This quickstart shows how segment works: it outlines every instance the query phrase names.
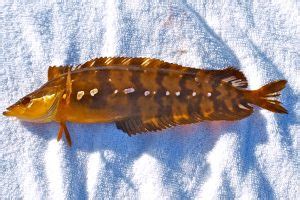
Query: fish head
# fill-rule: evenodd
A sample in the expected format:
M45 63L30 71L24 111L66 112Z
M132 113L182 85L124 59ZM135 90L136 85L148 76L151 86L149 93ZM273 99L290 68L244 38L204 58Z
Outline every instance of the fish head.
M3 115L11 117L16 117L21 120L25 121L42 123L49 122L53 120L56 113L59 102L64 91L59 86L52 83L50 84L46 84L40 88L29 94L25 96L12 105L7 108L3 113Z

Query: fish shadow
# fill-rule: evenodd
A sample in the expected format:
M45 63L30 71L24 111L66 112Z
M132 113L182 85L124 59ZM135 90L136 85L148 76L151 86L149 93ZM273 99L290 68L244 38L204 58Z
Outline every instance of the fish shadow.
M220 137L227 135L236 134L240 141L241 170L242 175L246 177L248 172L254 169L259 171L259 187L263 187L265 192L272 196L274 192L269 182L260 168L256 159L255 151L257 146L264 143L268 140L265 119L258 111L248 118L234 122L204 122L195 124L180 126L158 132L138 135L130 137L125 133L117 129L114 124L78 124L68 123L68 127L73 141L73 145L70 149L66 144L65 138L63 143L65 151L74 171L80 170L80 165L75 163L79 161L76 155L77 151L92 153L99 152L106 164L106 174L112 182L117 183L124 180L136 193L138 189L129 176L127 170L131 168L137 160L146 155L152 157L157 161L164 172L161 178L164 186L175 188L175 190L172 194L174 198L192 198L199 189L198 186L203 184L210 174L210 167L207 161L207 155L214 147ZM43 124L33 124L24 122L23 126L33 134L38 135L44 139L45 143L55 138L59 127L55 123ZM182 176L186 173L190 173L196 183L193 189L189 191L178 185L182 180ZM79 180L81 190L85 190L86 186L85 180ZM105 157L106 152L109 152L116 156L114 160ZM185 167L186 161L191 167L191 171L186 171ZM233 194L230 187L226 187L227 194ZM77 174L83 173L79 176L85 176L84 172L76 172ZM112 197L115 192L116 188L112 188Z
M258 188L259 188L258 192L260 197L267 197L271 199L275 199L275 192L268 178L265 173L261 167L256 154L257 147L265 143L269 140L269 136L267 130L267 125L265 117L259 112L260 108L255 110L255 111L251 116L246 119L244 124L237 128L238 132L238 139L239 147L238 149L239 153L238 155L240 163L239 162L240 170L240 175L242 179L246 179L249 174L254 171L258 174L256 178Z
M276 114L275 117L276 122L278 123L278 127L280 128L279 133L282 137L282 141L285 146L286 146L289 153L291 155L293 150L290 148L293 144L292 145L293 141L289 128L294 125L298 124L297 113L296 114L297 108L297 104L299 101L299 97L295 95L295 91L293 91L292 87L290 84L288 78L287 80L287 84L285 88L281 91L281 95L280 100L285 108L287 109L288 113L288 115L284 115L284 116ZM273 62L251 39L248 39L248 43L249 47L260 60L263 66L264 65L268 70L269 74L268 78L275 81L276 77L285 77L283 73L279 70L279 67L275 64Z

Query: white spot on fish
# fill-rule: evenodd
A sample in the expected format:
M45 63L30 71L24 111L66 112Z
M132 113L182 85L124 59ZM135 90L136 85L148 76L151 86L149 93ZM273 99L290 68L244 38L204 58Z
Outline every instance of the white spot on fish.
M168 91L166 91L166 96L169 96L170 94L170 92Z
M242 109L249 110L250 110L250 109L241 104L238 104L238 107Z
M77 100L80 100L84 95L84 91L81 91L77 92Z
M117 94L118 92L118 90L114 90L114 94Z
M192 96L196 96L196 92L194 92L193 91Z
M156 94L156 91L153 91L153 94Z
M142 66L146 66L150 63L151 59L147 58L148 59L144 59L146 60L142 63L141 64Z
M230 77L223 79L223 81L228 82L236 79L236 77L234 76L230 76Z
M46 102L54 98L55 94L50 94L52 95L46 95L42 97L43 101Z
M209 91L207 94L208 98L209 97L212 95Z
M128 65L132 59L131 58L127 58L123 60L122 63L124 65ZM127 70L129 70L128 68Z
M90 91L91 96L93 96L98 93L98 89L96 88L95 88L91 90Z
M240 87L245 85L248 83L245 81L243 81L239 79L237 80L232 81L232 85L236 87Z
M32 99L27 107L30 108L33 104L33 102Z
M151 93L149 91L145 91L144 94L146 96L147 96Z
M90 67L94 65L95 61L93 61L90 65Z
M180 95L180 91L178 91L175 93L177 97L178 96Z
M109 65L113 60L113 58L107 58L107 60L105 62L106 65Z
M124 92L125 94L132 93L136 90L133 88L126 88L128 89L124 89Z
M108 80L110 83L112 81L110 77Z

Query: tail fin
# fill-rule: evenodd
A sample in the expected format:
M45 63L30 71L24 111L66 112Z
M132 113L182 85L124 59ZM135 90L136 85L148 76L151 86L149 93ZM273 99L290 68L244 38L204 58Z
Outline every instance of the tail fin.
M274 98L281 95L279 93L285 86L287 82L286 80L279 80L270 83L264 86L257 90L251 91L250 92L248 98L249 102L268 110L277 113L283 113L288 114L287 110L283 107L279 101Z

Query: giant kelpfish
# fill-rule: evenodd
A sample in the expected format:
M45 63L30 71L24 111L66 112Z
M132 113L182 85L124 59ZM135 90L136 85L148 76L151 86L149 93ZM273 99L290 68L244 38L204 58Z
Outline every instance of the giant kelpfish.
M100 123L115 122L117 128L125 132L130 136L139 133L158 131L175 126L185 124L190 124L203 121L222 120L240 120L252 114L253 108L250 104L256 105L273 112L280 113L287 113L287 111L275 97L280 95L279 91L283 89L288 81L280 80L268 84L256 90L246 90L248 84L244 74L238 70L231 67L220 70L211 70L191 68L150 58L108 57L102 57L88 61L81 65L72 67L70 66L48 67L48 82L38 89L24 97L8 108L3 114L7 116L13 116L26 121L44 123L54 121L60 124L57 139L61 139L64 132L68 145L72 144L69 132L66 126L66 122L85 123Z

